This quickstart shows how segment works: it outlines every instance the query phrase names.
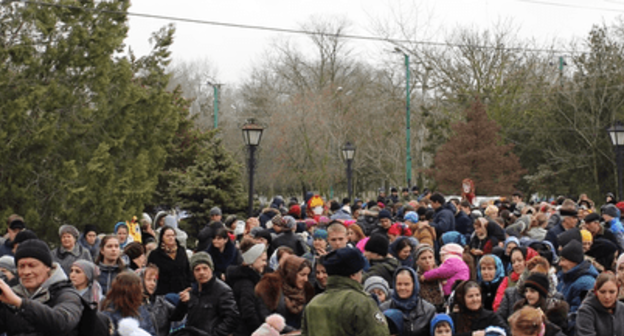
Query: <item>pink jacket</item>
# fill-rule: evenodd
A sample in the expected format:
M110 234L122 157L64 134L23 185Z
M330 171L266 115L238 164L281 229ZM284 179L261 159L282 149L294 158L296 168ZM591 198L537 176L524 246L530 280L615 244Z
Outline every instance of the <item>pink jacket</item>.
M460 257L450 257L443 262L438 268L428 271L423 274L425 280L433 280L437 279L443 281L443 287L444 295L447 296L452 293L452 287L456 280L470 280L470 271L468 266Z

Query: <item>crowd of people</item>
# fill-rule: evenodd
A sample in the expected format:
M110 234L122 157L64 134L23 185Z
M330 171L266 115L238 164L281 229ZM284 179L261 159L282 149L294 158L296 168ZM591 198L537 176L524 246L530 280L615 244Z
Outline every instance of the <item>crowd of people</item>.
M624 227L621 221L624 205L610 194L598 205L584 194L576 199L560 197L550 202L527 201L520 192L499 199L473 204L466 199L447 198L442 194L403 188L400 196L394 187L388 196L382 190L376 200L326 200L309 192L302 202L277 196L253 218L224 217L218 206L210 210L210 222L192 236L180 228L178 218L172 213L143 214L141 219L116 223L111 234L101 233L96 225L61 225L58 242L41 241L19 214L8 217L7 233L0 246L0 335L84 335L97 335L96 326L103 325L103 335L250 336L290 334L313 335L551 336L624 335Z

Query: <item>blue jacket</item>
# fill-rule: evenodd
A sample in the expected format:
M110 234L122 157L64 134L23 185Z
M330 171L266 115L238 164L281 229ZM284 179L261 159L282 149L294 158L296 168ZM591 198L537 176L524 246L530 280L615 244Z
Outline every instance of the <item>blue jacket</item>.
M474 231L473 223L473 219L466 214L460 210L455 217L455 227L456 231L462 234L466 239L466 241L470 241L471 236Z
M455 231L455 216L456 208L451 202L447 202L436 210L432 220L431 226L433 226L436 230L437 236L440 237L444 233L450 231Z
M594 286L595 280L598 275L598 272L594 266L587 260L584 261L565 273L562 271L557 272L558 280L557 290L563 294L565 301L569 304L570 308L569 312L572 313L576 312L585 296Z
M561 224L562 223L559 223L549 230L546 235L544 240L551 242L553 244L555 251L558 250L558 243L557 239L558 235L566 231Z

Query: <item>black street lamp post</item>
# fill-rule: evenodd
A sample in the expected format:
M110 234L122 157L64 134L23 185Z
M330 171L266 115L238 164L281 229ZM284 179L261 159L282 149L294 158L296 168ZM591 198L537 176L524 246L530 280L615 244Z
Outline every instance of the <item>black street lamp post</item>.
M347 164L346 172L347 172L348 193L349 201L353 201L352 195L353 191L352 186L352 164L356 149L356 146L350 143L351 142L347 142L342 148L342 153L345 160Z
M248 217L251 217L253 214L253 201L254 185L253 180L255 169L255 153L256 149L260 142L264 127L256 123L254 119L250 119L243 125L242 130L244 141L249 153L248 164L249 185L248 204Z
M624 196L623 192L622 177L623 164L622 161L622 147L624 147L624 126L619 121L615 121L617 122L611 127L607 129L612 143L616 152L616 159L618 178L618 193L617 198L621 200Z

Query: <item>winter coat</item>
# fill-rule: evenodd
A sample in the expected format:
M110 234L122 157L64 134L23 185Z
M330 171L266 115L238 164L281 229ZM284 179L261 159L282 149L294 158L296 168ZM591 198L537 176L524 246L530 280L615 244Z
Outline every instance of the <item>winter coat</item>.
M393 258L381 258L383 259L370 260L370 267L368 271L363 275L362 282L363 284L370 276L380 276L390 284L393 284L393 280L394 274L396 270L400 265L398 260Z
M255 287L261 279L261 275L249 266L230 266L227 270L226 277L227 283L232 289L234 297L240 312L240 320L234 333L235 336L249 336L262 325L266 317L262 315L261 299L255 295Z
M483 306L486 310L491 310L495 299L498 288L502 282L502 279L496 282L490 282L486 284L485 282L480 282L481 291Z
M98 236L96 239L93 245L90 245L87 241L85 236L83 232L79 238L77 242L79 244L84 248L88 250L91 256L92 260L96 259L99 253L101 240Z
M87 249L83 247L79 244L75 244L73 249L70 251L66 250L64 247L60 246L51 251L52 256L54 261L59 263L66 274L66 276L70 274L71 267L75 261L80 260L86 260L92 262L91 253Z
M561 270L558 274L559 282L557 288L557 290L563 294L565 300L570 306L570 313L576 312L585 296L594 286L595 280L598 275L598 273L594 266L587 260L584 261L565 273Z
M12 251L13 246L13 242L7 238L0 244L0 257L7 255L8 256L12 256L14 255Z
M179 311L176 317L176 307L163 296L152 295L152 296L146 299L144 305L150 316L157 336L165 336L169 335L171 321L179 321L184 317L179 315Z
M266 228L266 223L272 219L275 215L280 214L280 210L273 208L268 208L264 209L259 217L259 220L261 227Z
M493 303L493 311L497 312L503 299L506 289L516 287L518 280L520 276L513 271L509 275L504 278L502 282L499 286Z
M362 228L363 232L366 236L371 236L373 230L378 227L379 224L378 215L377 213L370 213L368 214L363 214L359 216L356 222L356 224L360 226Z
M202 285L202 289L200 292L198 284L194 284L190 294L190 298L188 302L180 302L178 308L181 312L188 312L185 328L180 334L185 335L226 336L232 334L240 321L239 311L232 291L230 287L220 280L213 276L208 282ZM186 334L184 331L195 331Z
M433 247L435 246L435 242L437 238L435 229L432 227L427 225L420 228L417 228L414 232L413 237L417 238L420 243L424 243L428 244Z
M419 297L419 287L418 276L412 268L402 267L396 273L406 270L410 272L414 285L411 297L404 299L400 298L396 291L391 295L391 299L381 304L380 308L383 312L389 309L398 309L403 315L403 331L400 336L414 336L427 334L430 329L430 322L433 318L436 312L435 307L430 303L424 300ZM396 287L396 276L392 284Z
M242 264L243 260L242 256L240 252L235 246L229 238L226 242L223 252L216 248L212 245L208 248L208 253L212 258L214 266L213 274L218 278L222 280L222 276L226 273L227 268L230 266L238 266Z
M124 270L123 268L118 265L106 265L100 262L98 266L100 270L100 274L97 279L99 283L102 290L102 295L106 295L111 286L113 281L117 274Z
M391 255L397 259L400 263L400 265L409 267L414 268L415 261L414 260L413 255L414 254L410 253L407 258L403 260L399 259L398 255L400 251L397 251L398 246L401 241L405 239L411 239L409 238L410 237L400 236L392 243L390 244L389 251ZM419 243L416 243L410 242L410 245L413 253L415 246ZM414 240L413 237L412 240Z
M328 277L326 292L317 296L306 306L303 314L301 336L389 336L389 329L385 318L370 295L364 292L361 284L347 277L334 275Z
M442 285L442 281L438 280L432 280L421 282L420 277L425 273L420 269L416 269L419 276L419 280L420 290L419 294L421 298L434 305L437 311L441 311L444 306L445 302L444 294Z
M433 280L437 279L443 281L443 287L444 295L449 296L452 292L453 284L458 280L470 280L470 270L467 264L459 257L448 257L438 268L427 271L423 275L426 280Z
M592 291L581 305L578 311L576 322L576 335L583 336L591 336L596 335L605 336L624 335L624 303L617 301L613 312L609 312L599 301Z
M497 311L495 312L498 314L505 320L506 320L513 314L514 310L514 305L519 301L523 299L524 297L518 288L519 287L512 287L506 289Z
M185 250L179 246L176 253L175 259L173 259L162 250L160 246L157 249L151 252L148 258L148 263L152 263L159 267L159 279L157 283L157 287L155 293L157 295L164 295L170 293L178 293L189 287L192 275L191 274L189 262Z
M78 326L83 309L82 303L79 295L75 290L58 263L54 263L49 277L32 296L21 284L11 288L23 300L21 306L17 311L3 303L0 303L0 333L6 332L7 335L16 336L39 336L48 335L53 336L78 335Z
M278 247L282 246L286 246L291 248L295 253L295 255L300 257L304 255L307 251L302 240L292 231L285 231L280 233L276 238L272 240L271 247L269 248L268 255L271 255L273 251L275 251Z
M430 225L436 229L437 236L440 236L444 233L450 231L455 231L455 226L456 226L454 213L455 215L456 209L452 202L446 202L445 204L436 209L435 213L430 224Z
M212 242L217 230L225 227L223 223L214 221L208 224L200 231L197 237L198 243L196 247L196 251L206 251L211 246Z
M131 316L139 321L139 327L147 332L152 336L156 336L156 330L154 326L152 318L146 306L142 305L138 308L139 316ZM112 305L102 310L102 313L108 317L114 327L114 331L112 336L118 336L120 335L118 331L119 323L122 319L129 316L122 316L121 310L115 309Z
M483 330L490 326L497 326L507 330L508 328L507 323L497 314L491 311L484 309L480 309L475 312L470 311L466 312L451 313L450 315L454 323L455 331L455 336L471 336L473 331ZM470 331L459 332L465 329ZM508 330L506 334L510 334Z
M257 284L255 290L255 294L260 298L262 303L260 312L261 316L267 316L273 313L277 313L283 316L286 320L287 328L290 327L290 331L300 329L301 325L303 311L297 314L290 312L286 306L283 290L282 288L284 279L282 277L279 271L274 273L265 274ZM308 282L306 282L303 289L305 298L305 305L314 297L314 287Z

